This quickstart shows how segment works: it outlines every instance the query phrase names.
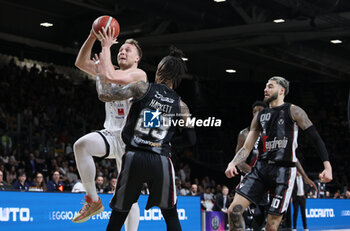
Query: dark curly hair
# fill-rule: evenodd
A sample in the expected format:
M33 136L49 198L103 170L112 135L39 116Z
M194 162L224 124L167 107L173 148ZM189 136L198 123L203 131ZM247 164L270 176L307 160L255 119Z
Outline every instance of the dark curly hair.
M187 68L185 62L181 59L185 56L184 55L182 51L173 46L171 46L169 55L163 58L160 63L157 70L157 74L159 77L161 82L172 82L174 88L178 87L181 82L182 78L183 75L187 72Z

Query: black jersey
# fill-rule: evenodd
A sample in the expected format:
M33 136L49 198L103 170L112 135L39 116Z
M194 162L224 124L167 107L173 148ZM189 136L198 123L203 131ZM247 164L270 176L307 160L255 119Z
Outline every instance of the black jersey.
M151 151L151 152L166 156L170 156L170 141L176 130L174 123L178 118L178 116L181 112L180 105L180 98L176 92L162 84L150 84L147 93L140 99L135 101L131 106L127 120L122 132L122 137L128 151L136 150Z
M295 151L297 147L298 127L296 123L292 118L290 112L291 103L285 103L282 105L277 107L271 108L266 108L259 112L257 119L258 124L262 130L261 135L262 141L259 145L259 150L262 150L258 158L264 160L269 160L279 162L296 162L297 160Z

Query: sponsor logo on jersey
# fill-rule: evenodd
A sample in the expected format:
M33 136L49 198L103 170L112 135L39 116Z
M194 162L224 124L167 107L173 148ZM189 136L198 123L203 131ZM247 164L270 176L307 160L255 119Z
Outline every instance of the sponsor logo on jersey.
M172 103L175 101L175 100L171 98L165 97L162 95L157 91L156 92L155 97L160 100L165 102Z
M148 110L144 111L143 118L143 127L146 128L159 128L161 125L161 113L158 109L156 110Z
M272 141L266 141L268 138L268 136L263 136L263 141L264 145L263 148L263 152L269 151L273 150L286 148L288 143L288 138L286 137L283 138L278 140L276 136Z
M137 136L134 136L134 142L138 144L142 144L147 145L154 147L161 147L162 143L163 142L154 142L147 140L145 140Z
M124 116L125 115L124 110L124 108L118 108L117 111L119 116Z

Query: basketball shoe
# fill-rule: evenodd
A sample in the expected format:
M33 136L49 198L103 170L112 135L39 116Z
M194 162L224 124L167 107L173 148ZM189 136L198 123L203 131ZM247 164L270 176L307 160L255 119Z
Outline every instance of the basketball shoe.
M104 209L103 205L101 201L101 197L97 202L93 202L91 198L87 195L85 195L85 201L84 205L80 211L76 214L72 220L72 222L77 223L81 223L86 221L92 216L101 213Z

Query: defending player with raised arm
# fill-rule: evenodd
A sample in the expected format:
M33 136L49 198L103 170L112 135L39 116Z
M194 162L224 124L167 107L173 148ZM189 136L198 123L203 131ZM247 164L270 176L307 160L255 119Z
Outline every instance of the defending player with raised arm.
M229 163L225 173L228 178L235 177L238 173L236 167L246 159L253 147L260 133L263 139L261 150L264 150L259 156L257 163L236 188L236 194L229 210L230 230L244 230L244 223L242 218L242 214L246 207L260 200L262 195L268 190L274 195L271 199L271 203L268 214L266 230L277 230L281 221L283 215L286 211L289 203L294 184L296 173L295 167L297 160L295 152L297 145L298 126L304 130L312 139L316 145L318 151L325 168L319 176L322 182L328 182L332 180L332 170L327 151L321 138L304 111L298 106L284 102L284 97L288 94L289 88L289 82L281 77L272 77L268 81L264 90L264 101L269 104L269 108L265 108L257 115L252 120L251 127L246 140L242 148L238 151L233 160Z
M129 97L133 97L133 103L125 126L122 133L123 140L126 145L126 152L123 157L123 163L121 172L119 176L115 194L110 204L112 212L107 230L116 231L120 230L124 222L126 215L132 204L138 199L142 185L146 182L149 185L150 193L146 209L156 206L160 207L167 226L167 230L172 231L182 231L178 217L176 206L177 200L175 186L174 170L171 159L171 142L177 128L183 124L183 136L194 146L195 138L194 128L189 127L186 122L189 112L186 105L172 88L177 86L186 70L185 64L181 58L181 52L174 49L169 56L164 57L158 65L154 84L147 83L142 81L131 83L125 86L117 86L112 89L99 89L99 98L106 101L115 100L121 100ZM177 123L176 127L173 123L165 123L165 121L171 121L183 118L184 123ZM100 82L106 81L106 76L100 74ZM102 60L98 68L103 68Z
M121 158L125 151L125 145L121 138L121 132L131 105L130 98L124 100L105 103L105 110L106 118L104 124L105 129L87 134L75 142L74 146L74 150L77 167L87 194L85 197L86 202L81 210L74 217L72 221L78 223L87 221L91 216L103 211L104 208L101 201L96 192L95 183L96 168L94 163L93 156L108 158L116 158L118 172L121 168ZM128 39L120 48L117 57L118 64L120 69L112 73L116 80L114 83L125 84L135 81L147 81L146 73L137 67L143 53L136 40ZM76 60L76 66L83 71L92 75L96 76L97 74L95 63L97 60L91 59L91 51L96 39L94 34L90 32L89 36L81 48ZM115 69L110 59L110 48L115 42L110 29L106 32L100 32L102 51L100 56L104 58L105 67L111 69ZM126 231L136 231L139 223L139 208L136 202L132 207L126 222ZM103 87L112 88L115 84L108 83ZM101 83L97 81L97 88L100 88Z

